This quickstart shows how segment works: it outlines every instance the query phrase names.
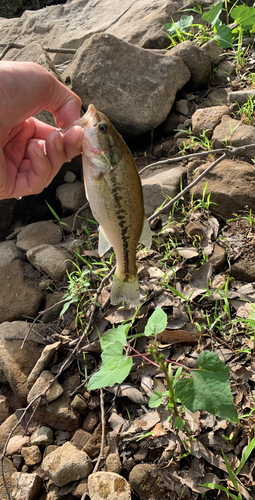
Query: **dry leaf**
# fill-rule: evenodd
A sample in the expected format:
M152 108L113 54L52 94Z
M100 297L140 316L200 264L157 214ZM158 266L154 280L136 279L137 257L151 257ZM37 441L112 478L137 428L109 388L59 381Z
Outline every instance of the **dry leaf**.
M139 404L143 404L143 405L148 403L148 398L142 394L139 390L130 384L124 383L120 384L117 384L112 387L108 387L108 391L116 395L114 396L121 397L127 397L132 401L135 403Z
M183 330L169 330L167 329L157 335L157 340L167 344L181 343L188 344L196 344L198 340L197 341L196 334L198 337L198 334L197 334Z

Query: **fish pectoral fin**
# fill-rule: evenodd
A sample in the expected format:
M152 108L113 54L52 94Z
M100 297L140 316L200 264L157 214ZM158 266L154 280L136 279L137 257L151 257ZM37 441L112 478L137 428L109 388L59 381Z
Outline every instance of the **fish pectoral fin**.
M111 247L112 246L109 242L104 233L100 225L99 227L99 234L98 249L98 253L100 257L104 255Z
M140 238L140 241L145 247L150 248L152 243L152 238L151 231L148 220L147 219L145 215L144 216L144 221L142 231Z
M117 270L114 275L111 289L111 293L110 298L111 304L116 305L123 301L128 302L128 303L137 307L140 305L140 293L139 288L138 275L130 276L130 278L126 278L126 276L119 275Z

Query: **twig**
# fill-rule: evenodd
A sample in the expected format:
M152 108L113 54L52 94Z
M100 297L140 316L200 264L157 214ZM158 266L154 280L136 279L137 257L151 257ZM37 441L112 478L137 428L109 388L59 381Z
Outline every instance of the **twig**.
M206 169L193 181L187 186L177 195L165 205L155 213L148 218L149 223L159 215L159 214L164 212L168 209L178 200L182 197L193 187L213 168L219 163L227 157L240 154L249 149L255 149L255 144L250 144L252 145L248 145L236 148L233 148L225 150L220 150L210 151L206 152L207 155L215 153L217 151L223 151L225 152ZM185 157L189 158L190 156Z
M3 58L8 51L13 48L18 49L22 49L26 47L26 45L13 42L10 42L6 44L4 43L0 43L0 47L5 47L1 54L0 55L0 60L3 59ZM70 53L74 54L76 53L76 49L67 48L55 49L50 48L46 47L43 47L46 52L53 53L62 53L66 54Z
M101 427L102 431L101 442L100 452L98 457L97 460L96 464L94 468L93 473L97 472L101 459L105 458L104 457L104 453L105 435L105 420L104 401L104 397L103 390L104 389L100 388L100 399L101 419Z
M89 206L89 204L87 201L82 207L78 209L78 210L75 214L72 227L72 232L73 230L74 232L75 226L76 219L79 213Z

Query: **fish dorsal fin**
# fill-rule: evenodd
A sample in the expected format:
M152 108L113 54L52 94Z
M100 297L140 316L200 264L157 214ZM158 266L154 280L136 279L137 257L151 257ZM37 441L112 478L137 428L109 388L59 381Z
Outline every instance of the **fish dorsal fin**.
M104 255L111 247L112 246L109 242L104 233L100 225L99 227L99 234L98 249L98 253L100 257Z
M142 231L140 238L140 241L145 247L150 248L152 243L152 239L151 230L147 219L145 215L144 216L144 221Z

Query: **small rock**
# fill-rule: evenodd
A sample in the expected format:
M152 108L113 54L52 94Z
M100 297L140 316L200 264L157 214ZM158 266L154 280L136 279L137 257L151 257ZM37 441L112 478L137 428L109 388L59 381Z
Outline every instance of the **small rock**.
M240 259L231 265L230 272L230 276L235 278L237 280L251 282L255 281L255 262L251 262L251 259L246 257L241 257Z
M21 453L27 466L31 466L41 462L42 457L41 454L39 447L37 445L33 445L33 446L26 447L21 449Z
M234 75L236 72L236 65L230 61L226 60L221 62L220 62L218 66L217 67L217 71L216 75L217 83L224 83L229 81L229 77Z
M255 143L255 128L252 126L244 124L240 121L233 119L228 116L223 116L221 122L215 129L212 138L213 145L213 149L217 149L219 148L226 147L226 143L231 146L236 147L247 145ZM248 149L245 153L246 156L250 158L254 158L255 154L255 148L251 148L253 149Z
M17 471L20 471L22 467L24 464L24 460L21 454L16 454L12 455L12 460L15 467Z
M29 384L30 383L34 383L35 381L41 373L48 365L53 357L58 348L60 344L60 342L55 342L57 343L47 345L43 350L40 357L36 363L27 380Z
M32 434L31 439L31 445L35 445L45 447L45 448L53 443L54 438L53 437L53 432L51 428L44 426L42 426Z
M209 258L209 260L215 269L219 270L223 268L225 264L226 260L227 253L226 252L220 245L216 244L214 246L213 253Z
M92 468L92 462L85 452L79 450L69 442L66 443L54 451L43 460L42 467L46 473L59 488L71 482L87 477Z
M76 498L80 498L86 493L88 493L88 479L86 478L84 479L82 479L74 489L72 492L72 496Z
M148 455L148 450L149 449L140 447L137 453L135 453L133 457L136 463L137 462L141 462L145 461Z
M17 425L18 419L15 413L14 413L8 417L0 426L0 452L2 452L6 442L6 438L16 425ZM21 425L20 427L19 425L15 432L14 433L13 437L21 433L22 431Z
M15 467L12 461L4 456L3 462L3 466L4 474L5 481L8 488L9 492L11 491L12 481L12 474L16 472L17 472ZM1 500L9 500L9 498L7 495L4 483L1 468L0 470L0 496Z
M44 244L33 248L29 250L26 254L29 261L41 272L46 274L55 281L59 281L67 277L66 271L72 272L74 270L74 266L70 260L71 256L66 252L60 248L56 248L51 245Z
M159 500L166 495L167 492L164 483L161 471L157 468L151 464L139 464L132 468L129 476L129 480L131 488L137 493L138 497L142 500Z
M201 49L191 41L185 41L179 44L167 51L166 57L173 56L177 56L181 58L189 70L191 74L191 78L188 83L189 89L196 90L202 87L206 86L209 80L211 71L211 62L209 56Z
M236 103L240 106L244 105L249 99L250 97L254 99L255 97L255 90L253 89L249 89L251 90L246 90L231 92L228 94L228 98L230 103Z
M91 500L100 500L104 497L104 500L131 500L131 490L129 485L125 478L119 475L112 472L97 472L91 474L88 479L88 487L89 495Z
M63 307L63 303L59 304L58 304L63 298L63 293L59 292L54 292L56 293L48 293L46 296L44 307L45 313L42 315L41 319L44 323L48 323L57 320ZM52 309L47 310L47 309L52 307ZM52 306L54 306L55 305L54 309Z
M192 116L191 121L192 119L192 130L194 135L198 137L205 131L207 137L212 137L214 128L219 124L223 115L229 115L230 111L228 106L221 105L223 106L217 106L198 109L195 112Z
M222 50L219 46L215 39L211 39L202 46L202 49L206 52L210 59L212 64L216 66L221 62L224 56L224 54Z
M38 378L29 392L27 399L28 404L38 395L45 391L49 384L54 378L54 376L50 371L44 370ZM46 393L47 402L49 403L55 400L60 397L63 392L63 389L57 380L55 380ZM45 398L41 399L40 406L47 404Z
M185 176L186 172L185 168L181 167L169 168L170 167L162 169L159 173L158 171L152 173L148 178L142 179L142 183L144 200L144 204L145 212L147 216L152 214L166 199L166 195L172 198L179 192L180 188L180 180L181 176Z
M38 475L34 473L28 474L20 472L14 472L12 475L12 483L13 487L12 494L12 500L38 500L39 495L41 491L43 482L42 478Z
M28 446L30 443L30 438L29 436L17 435L12 437L11 437L8 443L6 451L6 456L10 456L14 454L18 454L21 453L21 449L25 446Z
M91 434L83 429L77 429L74 434L71 440L71 444L75 446L80 450L86 445L87 441L91 438Z
M47 244L54 245L60 243L62 239L62 233L60 227L51 221L40 221L28 225L18 233L16 246L25 252L32 248L43 244Z
M183 115L188 116L190 112L190 104L188 100L186 99L181 99L176 101L174 106L176 110L177 111Z
M75 212L80 208L86 203L84 184L80 181L76 181L72 183L66 183L59 186L56 191L57 198L59 199L62 209L64 213L71 213Z
M83 452L84 450L92 460L94 458L99 455L101 444L102 432L101 428L101 424L99 424L96 428L93 433L88 440L83 448Z
M0 268L5 266L17 259L22 259L25 255L19 250L14 242L15 241L9 240L11 241L4 241L0 243Z
M71 404L72 408L80 412L82 412L86 409L88 405L86 400L79 394L76 394Z
M93 431L96 426L98 422L98 415L91 411L86 415L84 422L83 423L83 427L86 431L91 432Z
M73 183L76 179L76 175L71 171L67 171L65 174L64 178L64 182L69 183Z
M114 453L110 453L107 457L106 459L105 468L106 472L112 472L117 474L121 474L122 468L122 466L119 455Z
M96 395L91 395L89 399L88 406L88 407L90 410L94 410L98 408L99 408L100 404L100 400L98 396L95 394Z

